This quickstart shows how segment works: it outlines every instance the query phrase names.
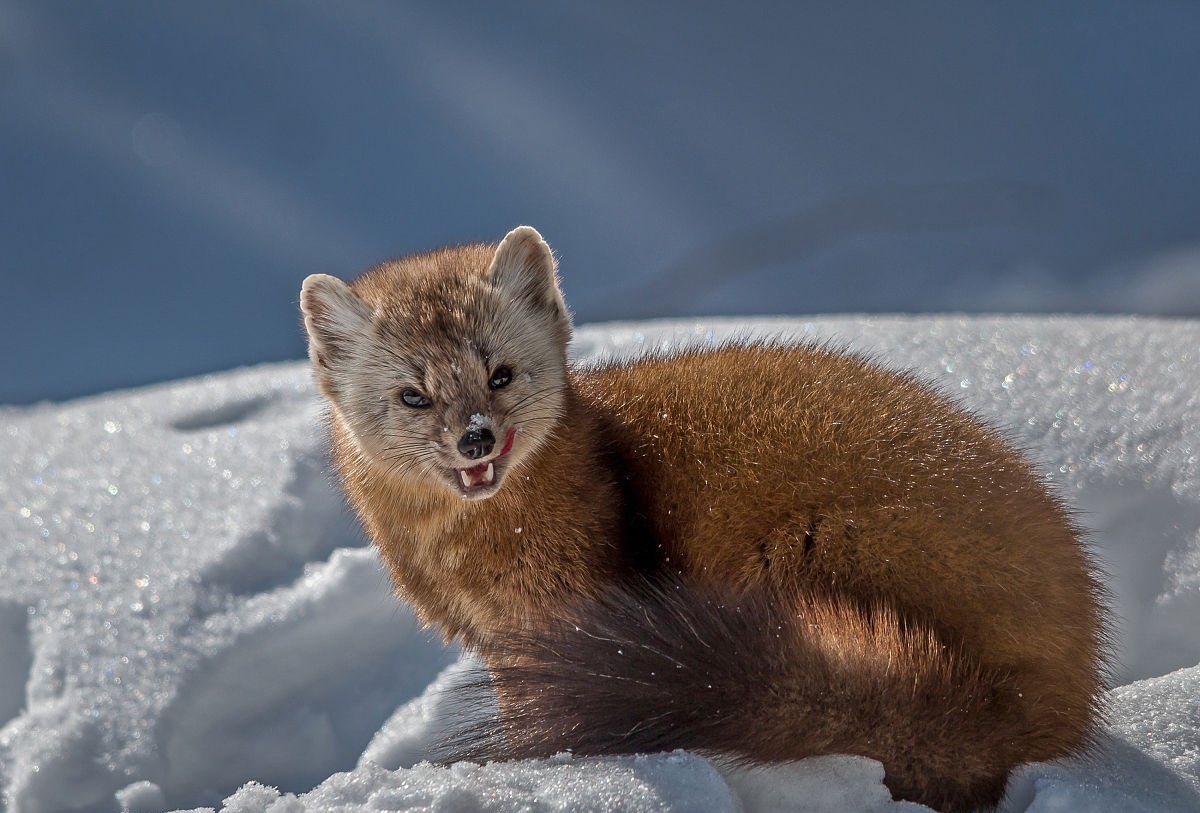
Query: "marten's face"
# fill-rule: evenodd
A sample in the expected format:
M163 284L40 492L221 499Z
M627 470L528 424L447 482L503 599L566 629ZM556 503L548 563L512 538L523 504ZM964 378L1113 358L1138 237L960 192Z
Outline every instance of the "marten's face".
M535 230L524 228L513 231L496 249L473 246L422 255L375 268L351 286L328 276L316 275L305 280L302 303L317 382L328 399L334 417L343 423L364 455L390 476L411 482L448 488L464 499L483 499L498 493L510 471L535 452L552 433L561 415L566 371L565 350L571 327L555 281L552 254Z

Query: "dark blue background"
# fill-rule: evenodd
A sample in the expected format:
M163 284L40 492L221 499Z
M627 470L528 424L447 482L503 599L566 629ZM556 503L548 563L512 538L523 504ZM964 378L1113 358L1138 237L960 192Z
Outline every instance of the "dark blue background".
M1200 315L1200 3L1144 0L1070 2L703 3L62 2L0 1L0 404L55 399L304 354L296 307L301 279L315 270L349 277L382 258L446 243L497 238L519 222L538 227L560 254L567 296L580 321L663 315L904 311L1085 311Z

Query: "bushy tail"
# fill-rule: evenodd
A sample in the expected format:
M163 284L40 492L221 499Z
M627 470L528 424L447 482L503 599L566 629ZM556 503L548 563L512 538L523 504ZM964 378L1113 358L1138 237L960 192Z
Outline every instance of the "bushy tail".
M483 760L543 757L567 750L577 755L605 755L687 749L741 763L777 762L830 753L858 754L882 761L893 794L944 810L971 810L995 805L1002 798L1009 770L1020 761L1035 728L1008 676L984 670L949 650L927 629L902 622L893 612L811 597L787 599L753 593L732 599L719 591L672 584L616 592L569 612L548 628L514 634L486 652L501 713L496 729L476 731L454 744L455 756Z

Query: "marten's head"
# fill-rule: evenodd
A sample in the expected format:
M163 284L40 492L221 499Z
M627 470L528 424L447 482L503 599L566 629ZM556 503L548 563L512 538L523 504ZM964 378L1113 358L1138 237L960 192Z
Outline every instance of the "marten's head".
M434 251L380 264L349 284L325 274L310 275L302 285L301 304L316 381L329 403L331 415L370 461L393 476L418 484L446 486L465 499L488 498L498 491L507 472L531 454L550 436L562 413L570 319L557 282L555 261L548 245L533 227L522 226L510 232L498 245L471 245Z

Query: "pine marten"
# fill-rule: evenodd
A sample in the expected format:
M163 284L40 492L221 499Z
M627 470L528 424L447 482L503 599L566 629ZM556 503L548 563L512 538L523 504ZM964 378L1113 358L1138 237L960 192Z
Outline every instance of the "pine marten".
M771 763L836 752L879 759L895 796L955 812L998 804L1015 765L1077 754L1089 745L1098 717L1106 627L1099 584L1068 511L1000 434L911 376L827 346L759 342L577 368L566 361L571 325L550 247L534 229L520 226L498 243L442 249L380 264L349 284L324 274L307 277L300 298L316 382L327 401L333 459L346 493L404 596L426 622L485 658L500 703L501 731L472 752L491 758L627 753L686 748L734 763Z

